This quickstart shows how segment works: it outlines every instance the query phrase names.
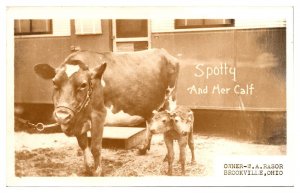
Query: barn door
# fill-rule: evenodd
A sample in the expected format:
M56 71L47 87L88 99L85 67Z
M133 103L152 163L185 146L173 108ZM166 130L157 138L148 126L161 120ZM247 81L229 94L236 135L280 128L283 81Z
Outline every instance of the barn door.
M151 47L150 38L151 38L150 33L150 27L149 20L143 19L115 19L117 20L113 20L113 31L112 29L113 37L113 51L117 52L130 51L136 51L149 49Z

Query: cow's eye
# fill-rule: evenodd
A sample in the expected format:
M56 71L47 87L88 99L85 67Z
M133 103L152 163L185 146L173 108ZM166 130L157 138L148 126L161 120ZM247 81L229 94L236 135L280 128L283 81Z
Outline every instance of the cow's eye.
M80 85L80 89L85 89L87 87L87 83L83 83Z
M166 119L162 119L162 122L165 123L166 123Z

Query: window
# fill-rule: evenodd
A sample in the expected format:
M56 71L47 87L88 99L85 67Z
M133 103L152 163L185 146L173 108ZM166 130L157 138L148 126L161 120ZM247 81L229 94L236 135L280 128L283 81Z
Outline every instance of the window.
M150 38L151 40L150 31L150 22L146 19L115 19L117 20L113 20L113 50L116 51L121 52L136 51L149 49L151 47L151 43Z
M229 27L234 26L234 19L176 19L175 22L175 29L179 29L196 28L203 28L220 27Z
M101 20L99 19L76 19L75 22L75 34L78 35L88 35L97 34L101 34L102 32Z
M132 20L134 19L129 20L125 20L119 19L120 20L116 20L116 34L117 38L121 38L136 37L147 37L148 35L148 21L146 20Z
M14 23L14 34L17 35L25 35L42 34L52 34L52 21L51 19L47 20L31 19L27 19L29 20L15 20Z

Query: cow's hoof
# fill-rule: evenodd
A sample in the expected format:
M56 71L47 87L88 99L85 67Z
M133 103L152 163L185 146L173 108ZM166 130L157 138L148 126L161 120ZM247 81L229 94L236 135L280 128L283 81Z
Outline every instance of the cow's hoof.
M92 167L90 167L86 165L85 167L84 174L86 176L93 176Z
M191 165L196 165L198 163L194 160L192 160L191 163Z
M168 176L172 176L173 175L172 172L168 171L167 174Z
M85 170L84 172L84 176L93 176L93 172L90 170Z
M142 145L138 147L138 154L140 155L144 155L148 152L146 151L150 149L150 148L144 145Z
M86 161L85 168L85 175L89 176L93 176L93 168L92 164L88 164Z
M147 149L139 149L138 151L139 155L145 155L147 153Z
M102 175L102 170L99 166L93 173L93 176L98 177Z

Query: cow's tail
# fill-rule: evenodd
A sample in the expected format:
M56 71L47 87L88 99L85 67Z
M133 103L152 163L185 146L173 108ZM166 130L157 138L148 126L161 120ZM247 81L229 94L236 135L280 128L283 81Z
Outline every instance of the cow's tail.
M177 83L179 72L180 67L178 59L168 53L165 49L161 49L165 58L167 66L167 81L166 98L165 104L163 108L169 110L174 110L176 107L176 99Z

